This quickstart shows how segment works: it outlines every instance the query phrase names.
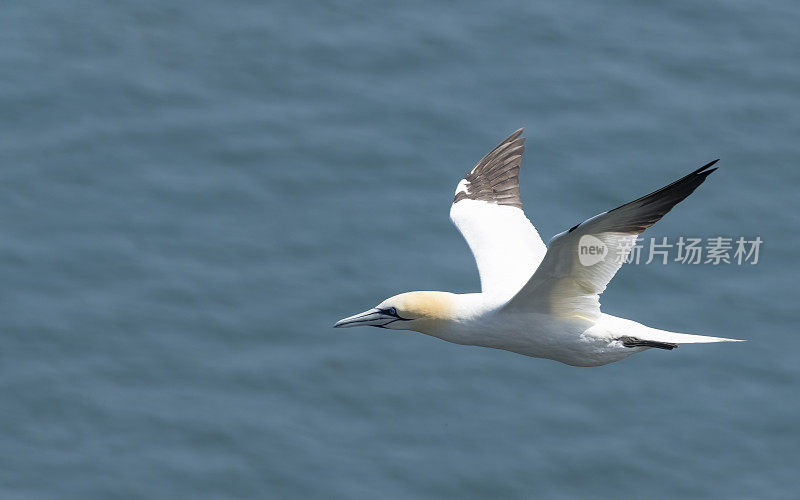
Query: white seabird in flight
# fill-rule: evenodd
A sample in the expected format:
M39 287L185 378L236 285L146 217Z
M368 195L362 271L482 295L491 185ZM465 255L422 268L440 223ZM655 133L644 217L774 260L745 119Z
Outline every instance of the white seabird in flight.
M706 343L738 340L664 331L600 312L599 297L627 257L638 235L658 221L678 203L690 195L714 170L715 160L661 189L616 208L595 216L555 236L547 248L522 209L518 177L525 141L520 128L487 155L458 183L450 213L451 219L469 245L477 263L481 285L481 293L457 294L435 291L414 291L391 297L365 312L338 321L334 327L371 326L391 329L416 331L454 343L502 349L534 357L547 358L577 366L598 366L614 362L652 347L670 350L684 343Z

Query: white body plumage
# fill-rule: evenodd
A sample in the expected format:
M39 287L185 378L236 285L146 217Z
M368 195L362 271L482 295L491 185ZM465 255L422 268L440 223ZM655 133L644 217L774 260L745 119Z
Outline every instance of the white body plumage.
M677 333L648 327L636 322L600 312L599 296L622 265L638 235L653 224L696 189L714 169L712 162L665 187L631 202L591 218L554 237L547 248L522 210L518 178L524 148L521 128L500 144L478 163L457 186L450 216L470 247L477 263L481 281L481 293L461 294L428 291L404 293L390 298L368 311L340 320L334 327L367 326L418 331L453 343L502 349L529 356L546 358L577 366L597 366L607 364L652 347L670 349L684 343L736 341L732 339ZM601 257L588 262L580 257L586 239L602 249Z

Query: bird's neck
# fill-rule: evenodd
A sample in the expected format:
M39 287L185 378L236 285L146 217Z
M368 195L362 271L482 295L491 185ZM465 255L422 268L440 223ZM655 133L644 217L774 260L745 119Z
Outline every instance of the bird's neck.
M412 327L415 331L445 339L451 333L465 328L489 314L493 313L502 305L502 301L495 300L491 297L481 293L459 294L444 292L416 292L424 300L417 309L422 313Z

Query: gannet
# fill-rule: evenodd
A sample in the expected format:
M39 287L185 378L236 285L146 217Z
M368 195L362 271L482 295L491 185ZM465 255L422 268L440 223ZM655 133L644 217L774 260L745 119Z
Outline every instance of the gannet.
M553 237L547 247L522 209L518 178L524 150L523 129L518 129L490 152L458 183L449 216L471 249L479 271L481 292L462 294L437 291L413 291L390 297L369 310L340 320L333 327L371 326L389 329L417 331L452 343L501 349L533 357L552 359L572 366L599 366L618 361L630 355L652 348L671 350L684 343L726 342L739 340L665 331L601 312L599 297L627 257L639 235L692 193L716 169L714 160L672 183L645 196L590 218Z

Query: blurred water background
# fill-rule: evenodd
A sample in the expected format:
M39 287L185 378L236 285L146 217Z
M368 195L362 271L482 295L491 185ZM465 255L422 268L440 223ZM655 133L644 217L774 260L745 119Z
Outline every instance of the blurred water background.
M0 426L0 498L795 498L800 484L800 423L797 280L800 131L800 8L794 1L631 2L292 2L135 1L5 2L0 13ZM473 259L447 216L456 182L481 156L519 126L527 126L528 148L520 180L527 212L546 240L577 222L644 194L719 156L720 171L645 236L760 236L764 241L758 265L626 265L603 297L604 310L666 329L749 339L746 344L685 346L671 352L651 350L610 366L586 370L500 351L451 345L422 335L370 329L332 330L330 324L396 293L418 289L477 291L479 284Z

